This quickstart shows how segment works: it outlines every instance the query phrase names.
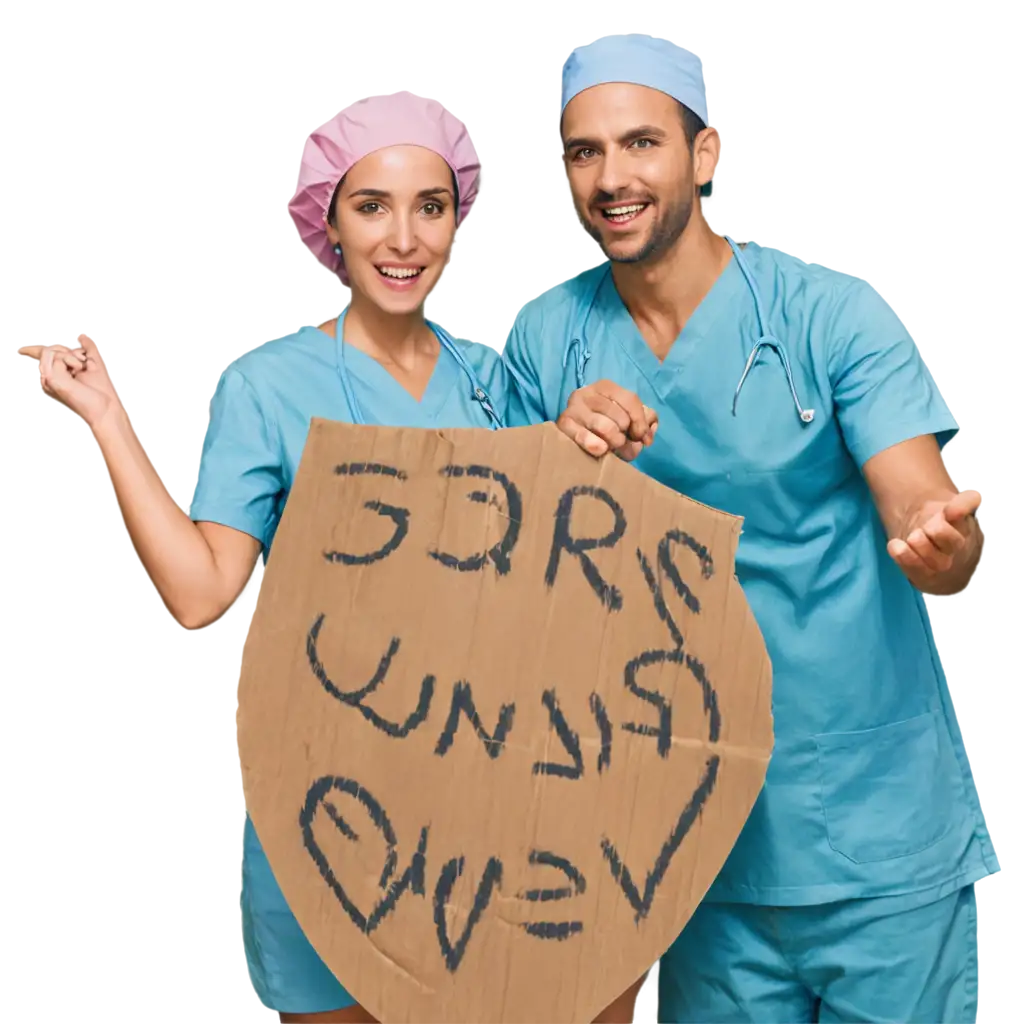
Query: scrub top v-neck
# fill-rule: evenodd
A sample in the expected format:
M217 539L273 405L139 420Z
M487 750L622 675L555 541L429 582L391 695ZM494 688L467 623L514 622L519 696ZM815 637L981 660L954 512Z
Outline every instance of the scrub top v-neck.
M344 337L345 313L342 309L331 333L321 328L317 329L334 343L339 375L347 376L352 385L358 409L349 409L349 421L354 422L361 420L369 426L393 426L393 417L400 416L403 426L432 427L458 384L470 385L456 359L439 338L437 358L422 396L418 399L372 356L345 342Z
M394 425L394 417L400 417L403 425L429 427L437 425L437 418L445 412L453 390L460 382L465 383L463 373L448 350L441 344L434 368L421 398L417 399L377 360L346 342L337 343L338 356L354 385L364 421L373 425Z
M658 396L667 399L678 374L684 371L696 351L711 338L712 345L717 326L745 288L743 278L734 261L730 261L694 311L673 343L663 360L659 360L644 338L618 293L609 265L598 287L595 306L601 310L601 317L591 328L612 344L616 345L642 375Z
M192 519L224 524L260 539L266 557L294 480L312 417L358 423L347 397L340 373L347 372L353 396L367 424L423 428L492 427L496 421L487 408L491 406L501 421L508 403L508 376L497 352L489 347L445 336L455 355L444 343L422 399L417 401L380 363L348 344L340 352L336 337L309 325L291 335L268 343L235 360L222 375L211 403L209 428L205 439L198 481L190 513ZM341 354L344 358L344 371L338 367Z

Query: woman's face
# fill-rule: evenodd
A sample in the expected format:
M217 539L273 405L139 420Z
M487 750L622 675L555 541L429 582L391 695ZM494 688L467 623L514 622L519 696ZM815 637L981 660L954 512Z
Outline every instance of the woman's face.
M334 223L327 226L331 243L340 244L352 289L362 293L383 311L400 315L418 310L439 279L450 255L456 227L453 175L447 163L437 154L418 146L406 145L385 148L365 156L350 168L336 197Z

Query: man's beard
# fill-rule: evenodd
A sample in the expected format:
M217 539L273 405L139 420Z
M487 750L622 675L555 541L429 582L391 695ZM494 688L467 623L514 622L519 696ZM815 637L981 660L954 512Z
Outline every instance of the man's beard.
M693 207L693 199L684 199L667 207L663 216L657 219L647 239L636 252L628 255L615 255L608 250L599 228L587 218L577 211L581 223L585 229L598 243L609 260L619 263L637 263L649 260L656 260L670 250L685 230L692 215ZM606 200L599 200L605 202L612 201L612 196Z

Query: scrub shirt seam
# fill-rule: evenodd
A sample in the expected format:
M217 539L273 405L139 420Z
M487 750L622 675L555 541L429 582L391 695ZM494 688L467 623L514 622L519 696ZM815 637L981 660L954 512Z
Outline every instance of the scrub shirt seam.
M279 476L285 467L282 455L284 450L283 434L275 417L269 412L259 391L242 369L234 364L228 369L237 374L251 395L261 416L268 444L274 439L277 458L276 466ZM243 513L236 521L244 521L250 525L258 528L254 530L245 529L241 530L260 542L266 555L269 550L269 537L274 534L280 518L276 513L276 496L271 515L265 523L257 525L253 518ZM204 500L194 504L190 511L190 519L195 505L202 509L204 503L216 511L217 506L212 502ZM236 529L240 529L233 523L218 523ZM198 520L217 522L227 516L219 516L218 519ZM291 491L289 486L284 502Z
M857 440L853 443L847 442L847 446L861 470L871 458L897 445L921 436L934 436L940 432L949 430L958 431L960 427L950 413L944 417L940 416L928 418L904 419L886 422L885 431L876 431L868 441ZM884 436L884 442L878 439Z
M867 285L867 283L858 278L854 278L841 287L838 282L833 282L830 298L832 305L826 325L826 337L828 341L829 349L826 361L826 371L831 390L834 394L835 387L834 362L837 356L836 349L836 341L833 333L840 310L843 299L847 297L860 285Z
M920 428L921 420L900 419L895 425L887 423L887 427L899 425L913 428L917 432L879 446L876 434L869 443L858 441L852 445L846 438L846 432L840 427L848 448L861 469L869 459L901 442L929 434L934 435L941 430L959 431L959 426L950 412L946 409L944 425L933 428ZM859 278L854 278L841 287L838 282L833 284L831 298L833 302L826 326L826 337L828 341L828 353L826 361L826 373L834 408L836 383L835 362L837 355L834 331L843 301L860 287L873 288L869 283ZM891 437L896 431L885 430Z
M915 600L920 621L925 633L935 686L937 690L948 739L952 747L959 772L961 786L973 819L973 837L979 842L983 864L990 873L998 870L998 860L986 826L981 808L980 801L966 755L961 738L960 749L954 741L949 715L948 684L945 688L940 684L944 675L937 654L926 613L923 596L918 591Z
M970 946L968 957L964 990L964 1004L962 1010L962 1020L975 1020L976 1016L979 984L979 969L977 939L977 912L976 895L973 891L969 894L970 904L968 909L969 917L969 934L968 939ZM971 1006L975 1012L968 1017L967 1012Z
M283 436L277 420L270 412L259 391L244 372L236 367L235 371L242 380L252 395L264 421L265 427L272 428L267 430L268 440L273 436L277 443L278 454L279 458L278 465L283 464L279 454L283 451Z
M655 381L652 381L644 369L637 361L631 352L629 352L621 342L617 342L620 349L635 368L641 377L658 397L663 401L668 401L667 391L663 394L662 390Z
M759 896L765 893L773 894L764 902L748 899L709 897L704 901L719 904L754 906L798 907L823 906L855 899L886 899L931 894L937 894L926 902L935 902L950 894L978 881L992 873L985 864L980 871L976 868L963 870L938 882L915 888L902 886L882 887L883 891L863 893L868 887L861 883L823 883L810 886L739 886L724 890L724 894L738 896L744 889L748 895ZM841 895L792 903L785 902L787 893L815 890L825 888L843 891ZM860 891L844 891L852 889Z
M188 515L193 522L208 522L228 527L251 536L265 546L266 542L267 527L260 528L254 518L243 513L237 515L227 514L222 511L223 507L212 500L204 499L193 504Z
M245 374L239 371L243 380L252 393L258 407L263 418L268 442L273 438L275 442L279 480L283 487L284 482L283 477L285 444L283 432L276 417L270 412L267 404L256 387ZM276 532L275 519L279 520L280 516L276 516L276 499L275 506L265 531ZM266 533L261 539L266 549L267 545ZM285 503L291 489L289 485L286 492ZM309 428L307 423L307 435Z

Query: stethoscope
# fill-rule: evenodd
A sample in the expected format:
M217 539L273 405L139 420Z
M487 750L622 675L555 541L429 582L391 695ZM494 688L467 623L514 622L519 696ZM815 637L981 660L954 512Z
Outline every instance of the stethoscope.
M759 290L751 272L737 244L729 237L725 236L754 301L758 324L759 336L749 355L732 399L732 415L736 415L737 402L746 379L756 363L762 348L769 348L775 352L783 367L796 411L803 425L812 423L816 410L803 407L798 396L789 359L784 346L767 328L767 320ZM591 297L579 336L571 340L563 358L563 369L567 367L571 354L575 357L577 388L586 385L586 366L592 354L583 339L585 335L586 324L606 275L601 275Z
M428 320L427 324L434 333L443 349L450 354L461 371L467 377L471 390L471 400L478 402L488 417L490 430L505 427L503 419L494 407L487 392L479 380L475 372L450 335L438 325ZM335 334L337 355L337 368L353 423L359 425L366 424L361 407L355 395L350 375L345 360L345 344L343 338L343 326L348 307L337 317Z

